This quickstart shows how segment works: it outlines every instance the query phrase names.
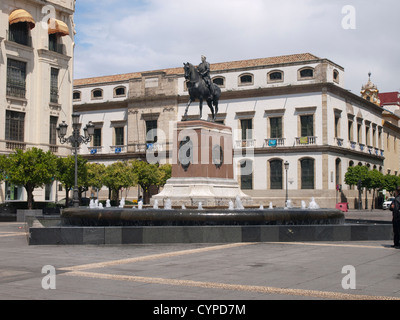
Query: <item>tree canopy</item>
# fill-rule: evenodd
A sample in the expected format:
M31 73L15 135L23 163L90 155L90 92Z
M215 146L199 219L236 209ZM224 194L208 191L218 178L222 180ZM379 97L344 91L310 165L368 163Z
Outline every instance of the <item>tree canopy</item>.
M23 150L17 150L2 160L7 181L17 185L23 186L26 190L28 198L28 208L32 210L33 204L33 191L37 188L42 188L47 184L51 183L55 179L57 171L56 166L57 157L49 151L47 152L37 148L32 148L24 152Z

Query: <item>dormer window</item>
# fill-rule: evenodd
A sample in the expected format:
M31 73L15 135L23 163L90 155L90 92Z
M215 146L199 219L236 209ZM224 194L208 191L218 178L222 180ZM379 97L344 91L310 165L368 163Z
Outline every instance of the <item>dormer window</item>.
M218 85L220 87L225 87L225 79L222 77L217 77L212 80L214 84Z
M244 85L242 86L248 85L252 85L254 80L253 80L254 78L252 74L244 74L239 77L239 85Z
M74 91L73 94L73 100L76 101L80 101L81 99L81 92L79 91Z
M309 67L305 67L307 68L300 69L298 74L299 78L299 80L306 80L313 79L314 77L314 69Z
M102 99L103 97L103 90L101 89L96 89L92 91L92 99Z
M284 75L282 71L270 71L272 72L268 73L268 77L267 81L268 83L283 82Z
M126 88L124 87L118 87L114 89L114 97L125 97L126 95Z

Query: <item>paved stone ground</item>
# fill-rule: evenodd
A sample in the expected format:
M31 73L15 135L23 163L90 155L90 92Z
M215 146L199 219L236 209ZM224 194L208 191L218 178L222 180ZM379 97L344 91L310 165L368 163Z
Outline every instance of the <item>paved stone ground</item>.
M79 300L125 300L129 299L158 300L251 300L369 299L400 299L400 250L390 248L391 242L301 243L262 243L254 244L204 245L187 244L183 245L71 246L28 246L24 226L17 223L0 223L0 299L13 300L17 299L60 300L70 299ZM56 268L56 290L46 290L42 289L42 267L50 264ZM346 274L342 274L343 266L354 265L356 272L356 290L346 290L342 289L342 281Z

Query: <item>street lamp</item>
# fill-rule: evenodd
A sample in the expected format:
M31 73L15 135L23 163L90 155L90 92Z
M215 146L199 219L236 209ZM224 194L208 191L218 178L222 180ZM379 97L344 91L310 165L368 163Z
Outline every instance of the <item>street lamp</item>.
M80 115L78 114L72 114L72 123L73 133L70 137L66 138L68 126L64 121L56 128L61 144L69 143L74 148L75 154L75 182L73 194L73 207L79 207L79 201L78 178L78 163L77 159L78 153L78 148L83 144L88 144L92 139L94 132L95 127L93 123L89 122L83 130L85 135L81 137L80 133L81 123L79 123Z
M284 164L284 166L286 173L286 198L285 205L287 206L289 198L288 200L288 177L289 163L287 160Z

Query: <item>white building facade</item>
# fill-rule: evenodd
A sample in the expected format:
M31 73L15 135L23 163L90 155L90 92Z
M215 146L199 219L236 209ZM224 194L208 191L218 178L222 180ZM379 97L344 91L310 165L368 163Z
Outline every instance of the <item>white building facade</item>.
M358 193L344 185L344 176L349 166L363 164L382 171L384 163L384 152L382 118L382 109L373 103L351 93L345 89L345 75L344 68L329 60L319 58L311 54L298 54L287 56L211 64L211 75L213 82L219 85L222 91L217 121L233 128L234 146L235 175L244 192L252 197L255 204L265 204L284 205L287 183L289 196L295 206L300 206L302 200L308 201L313 197L324 207L334 207L337 202L348 202L353 208ZM103 130L102 135L110 137L115 136L113 123L126 123L127 136L126 153L115 156L115 142L108 140L109 145L102 145L102 154L92 153L90 149L81 151L92 161L113 161L144 157L149 144L146 132L155 127L162 133L158 134L157 145L167 150L166 155L170 162L172 158L172 132L174 123L181 120L189 99L182 67L154 72L120 75L119 80L109 77L77 80L75 90L79 90L93 103L93 97L87 93L97 89L112 93L122 79L130 84L125 110L120 108L120 102L112 99L97 108L89 108L89 100L75 104L75 111L82 111L87 120L98 121ZM188 117L195 119L199 113L198 104L193 102ZM203 114L203 120L210 120L210 115L205 104ZM145 146L144 151L133 147L141 144ZM289 163L287 176L284 163ZM250 168L251 175L244 174Z
M66 156L71 154L71 148L67 146L61 146L57 140L56 126L63 121L71 126L73 75L74 28L73 16L75 8L75 0L53 0L44 2L37 0L3 0L0 5L0 76L1 80L0 94L0 154L10 154L16 149L26 150L33 147L41 148L45 151L51 150L56 156ZM9 201L22 201L26 200L25 192L22 187L10 185L6 182L1 185L0 196L0 202ZM44 188L34 192L35 201L55 201L58 190L55 183Z

